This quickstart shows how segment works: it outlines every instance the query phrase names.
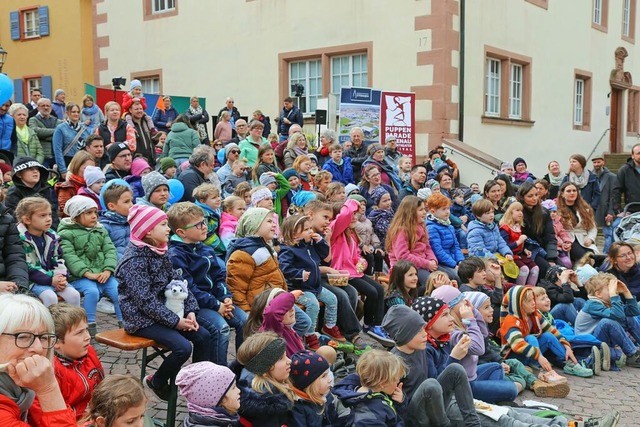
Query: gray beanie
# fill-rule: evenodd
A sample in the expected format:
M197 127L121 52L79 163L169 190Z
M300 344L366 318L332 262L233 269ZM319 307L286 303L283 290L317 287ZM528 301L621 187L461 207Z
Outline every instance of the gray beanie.
M96 203L92 198L80 195L76 195L71 198L65 203L64 212L67 215L71 218L74 219L83 213L91 209L97 209L98 207Z
M267 216L268 215L274 213L266 208L256 207L247 209L239 219L236 231L236 237L240 238L248 236L254 236Z
M142 185L144 193L146 200L148 200L151 194L159 187L163 185L169 187L167 179L163 175L156 171L153 171L142 177Z
M406 344L413 339L420 330L425 328L426 323L420 314L405 305L393 305L388 311L383 320L382 325L383 329L388 333L395 342L398 347Z

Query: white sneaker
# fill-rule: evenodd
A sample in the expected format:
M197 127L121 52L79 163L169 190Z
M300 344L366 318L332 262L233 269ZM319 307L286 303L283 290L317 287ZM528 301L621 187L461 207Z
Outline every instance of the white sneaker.
M115 312L114 306L112 302L105 297L102 297L98 302L96 308L97 311L102 313L109 314L114 314Z

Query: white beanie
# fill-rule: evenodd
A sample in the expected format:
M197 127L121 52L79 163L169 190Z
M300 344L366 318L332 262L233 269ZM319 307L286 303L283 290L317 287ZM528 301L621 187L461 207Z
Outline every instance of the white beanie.
M80 195L76 195L67 201L64 208L64 213L73 219L77 217L83 213L93 208L97 209L98 207L95 201L91 198L86 196Z

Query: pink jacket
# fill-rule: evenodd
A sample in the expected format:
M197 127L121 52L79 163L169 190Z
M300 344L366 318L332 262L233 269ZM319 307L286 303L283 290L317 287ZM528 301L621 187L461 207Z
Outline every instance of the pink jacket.
M416 243L413 249L409 249L409 243L407 233L404 231L400 232L396 239L392 244L392 248L389 254L390 266L392 269L397 260L406 260L411 262L419 269L427 269L429 261L433 260L437 262L435 255L429 243L427 230L425 226L419 226L417 229Z
M572 243L573 241L570 235L565 229L560 220L560 218L556 218L553 222L554 231L557 239L557 249L562 250L563 243Z
M304 350L301 338L292 328L283 324L283 319L286 313L293 308L295 302L295 298L293 294L286 292L282 292L277 295L265 309L263 313L263 322L258 332L273 331L286 340L286 352L288 358L297 352Z
M235 234L238 222L237 218L230 214L222 211L219 232L219 236L222 241L227 248L231 240L235 238Z
M346 237L345 232L350 226L353 216L360 206L356 200L346 200L340 212L330 225L332 232L330 243L331 249L331 267L338 270L345 270L350 273L350 277L357 278L362 277L363 273L357 273L356 266L361 257L358 243L355 238L356 234L355 229L351 231L353 236L348 242Z

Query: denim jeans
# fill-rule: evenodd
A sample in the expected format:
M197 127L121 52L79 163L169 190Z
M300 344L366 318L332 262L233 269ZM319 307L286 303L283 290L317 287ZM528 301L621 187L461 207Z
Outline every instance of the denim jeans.
M467 239L465 231L461 228L456 228L455 231L456 237L458 241L460 249L468 249L468 246Z
M624 329L631 337L637 345L640 345L640 324L636 318L632 316L627 316L624 321L621 322Z
M320 309L319 305L319 301L323 302L325 305L324 319L327 326L332 327L336 325L337 317L337 300L334 294L323 288L317 296L311 292L305 292L295 301L299 304L303 305L306 309L305 311L311 320L311 329L314 333L317 328L318 317Z
M470 381L470 385L474 398L490 403L494 403L504 401L513 401L516 397L518 393L516 386L512 381L505 379L504 371L501 364L496 362L482 364L477 366L477 379Z
M156 323L147 327L137 330L133 335L139 336L151 339L155 341L168 349L170 353L162 362L153 377L153 387L160 387L166 385L170 378L175 378L182 366L189 358L193 353L192 362L213 361L211 355L211 338L206 328L201 327L196 331L181 331L162 325Z
M337 325L341 332L347 339L351 339L359 334L361 327L359 320L355 313L355 309L357 306L358 294L356 289L349 285L342 287L332 286L322 280L322 287L335 295L337 302L337 306L339 315L337 321Z
M80 294L73 286L69 285L61 291L56 291L53 286L39 285L34 285L31 290L43 303L47 307L56 304L58 301L58 296L62 297L65 302L75 306L80 306Z
M74 281L71 284L76 290L84 295L83 307L87 314L87 323L96 323L96 306L100 296L104 294L110 298L114 305L115 313L118 320L122 321L122 315L118 301L118 281L112 274L107 281L103 284L98 283L97 281L84 278Z
M593 333L594 336L601 341L605 342L612 348L615 346L620 346L625 354L629 356L636 353L636 347L632 340L630 339L621 323L611 319L605 318L600 320Z
M553 354L554 358L563 361L565 360L566 352L565 348L553 334L549 332L545 332L537 337L533 335L528 335L524 337L525 341L531 345L540 349L541 354L545 354L548 350ZM512 352L509 357L517 358L519 360L524 364L530 366L539 367L538 361Z
M614 231L619 224L622 218L616 217L610 226L603 226L602 228L604 239L604 246L603 253L607 254L611 245L614 241Z
M551 315L556 319L562 320L571 324L571 325L575 325L575 322L578 312L575 307L572 303L557 303L550 311Z
M294 304L295 318L295 323L293 327L294 331L299 335L303 337L308 335L315 331L311 327L311 323L312 323L310 318L301 308Z
M212 344L211 354L211 361L222 366L227 366L228 347L230 332L230 327L233 327L235 331L235 342L236 352L243 341L243 328L247 319L247 314L235 305L232 312L233 316L229 319L224 318L219 312L206 308L201 308L197 315L197 321L202 327L206 328L210 335Z

